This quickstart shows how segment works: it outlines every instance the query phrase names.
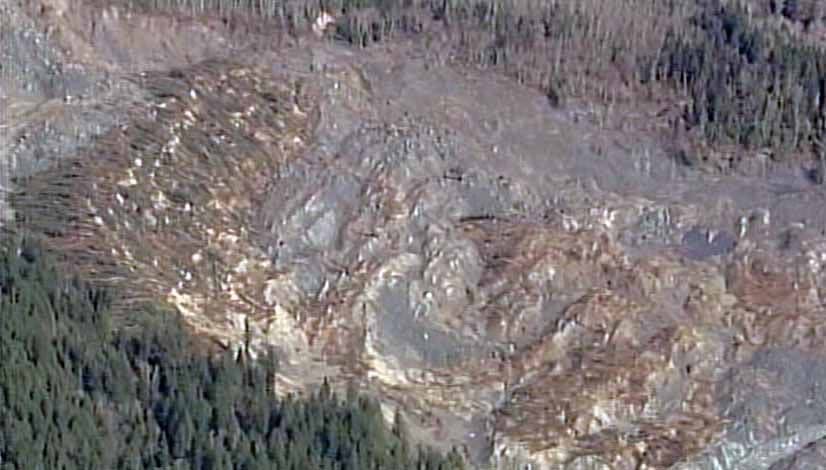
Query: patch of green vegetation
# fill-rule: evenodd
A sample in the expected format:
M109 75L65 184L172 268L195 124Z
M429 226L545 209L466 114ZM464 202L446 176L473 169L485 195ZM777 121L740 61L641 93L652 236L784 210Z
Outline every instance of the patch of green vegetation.
M751 148L771 148L779 155L795 152L811 152L817 150L826 130L826 52L821 48L801 42L789 34L756 26L749 18L746 8L738 2L704 1L704 7L692 20L693 29L670 35L664 46L658 66L660 76L682 90L691 97L691 104L684 110L687 124L700 129L711 143L735 143Z
M50 258L34 243L19 238L0 247L0 469L242 469L404 469L450 470L464 468L457 453L444 456L427 449L410 450L400 425L388 431L376 402L352 393L340 400L326 384L308 399L277 399L272 391L278 362L273 354L252 362L247 355L226 353L216 357L202 353L174 315L147 310L130 312L128 319L111 315L112 294L66 278L56 271Z

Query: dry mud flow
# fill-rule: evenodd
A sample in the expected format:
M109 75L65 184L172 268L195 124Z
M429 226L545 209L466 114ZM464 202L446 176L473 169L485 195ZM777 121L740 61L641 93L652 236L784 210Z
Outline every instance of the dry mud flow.
M403 41L361 50L307 36L298 43L272 37L240 38L220 24L142 16L55 1L26 3L0 0L0 185L20 192L2 202L5 214L13 204L94 277L134 288L136 299L163 299L176 307L196 332L225 346L277 347L284 361L278 391L303 391L332 376L337 384L352 381L381 400L389 419L401 407L416 439L447 448L460 445L478 468L617 469L816 469L826 462L826 339L823 302L826 295L826 197L802 169L759 166L750 174L722 176L701 173L666 156L662 141L638 129L604 124L597 110L575 103L553 109L545 96L492 73L464 68ZM634 111L621 109L612 121L633 121Z

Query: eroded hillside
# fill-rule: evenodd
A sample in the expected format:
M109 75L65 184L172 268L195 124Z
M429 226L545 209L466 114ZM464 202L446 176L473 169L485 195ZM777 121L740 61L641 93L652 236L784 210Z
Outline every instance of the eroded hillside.
M240 34L218 19L200 21L93 7L66 10L50 0L44 10L0 1L7 19L2 33L18 37L4 44L3 55L27 72L4 74L2 93L8 111L1 121L4 165L17 180L8 202L25 226L47 235L49 244L91 280L128 287L132 302L159 301L175 306L195 332L228 348L247 348L254 354L274 346L282 359L279 392L307 390L329 376L336 384L355 383L381 400L388 419L402 408L416 438L445 447L460 446L474 465L529 463L552 469L717 468L713 462L728 462L726 469L811 468L826 457L821 437L825 406L823 395L824 339L822 323L826 245L823 190L805 167L755 164L751 170L720 175L680 161L647 112L617 98L601 105L578 97L559 107L545 89L520 84L508 75L467 65L404 37L356 50L347 42L312 35Z

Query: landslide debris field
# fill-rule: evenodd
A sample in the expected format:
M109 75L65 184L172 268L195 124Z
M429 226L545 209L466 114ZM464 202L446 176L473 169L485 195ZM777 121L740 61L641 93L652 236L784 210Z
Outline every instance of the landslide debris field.
M389 420L400 408L417 440L445 448L460 447L474 467L566 469L814 469L826 462L826 310L826 222L823 148L826 67L818 2L616 1L604 9L601 1L339 2L250 2L0 1L0 180L4 228L36 232L77 272L91 280L123 289L123 322L132 303L159 301L176 309L195 333L223 348L276 349L283 364L276 391L305 392L329 377L336 384L352 383L379 399Z

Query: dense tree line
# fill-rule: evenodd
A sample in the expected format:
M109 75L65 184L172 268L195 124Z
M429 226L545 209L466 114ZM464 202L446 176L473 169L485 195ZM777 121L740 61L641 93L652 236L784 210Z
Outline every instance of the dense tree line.
M816 150L826 131L824 116L826 93L826 51L785 34L756 26L750 21L744 6L737 2L706 1L706 7L692 19L694 31L671 35L665 44L659 66L661 76L684 90L691 98L691 104L684 113L688 124L699 128L712 143L735 143L754 148L765 147L772 148L780 155L795 151L806 152Z
M35 244L21 241L0 247L0 469L214 469L409 469L450 470L462 468L461 458L455 453L446 457L427 449L411 450L400 422L388 431L376 403L353 392L339 399L327 384L309 398L276 399L272 390L277 361L272 353L253 362L235 354L206 355L172 315L147 310L132 312L128 328L119 328L120 321L108 311L114 294L62 277Z
M774 15L780 15L792 21L801 23L807 28L818 22L822 21L826 8L821 0L762 0L756 5Z

